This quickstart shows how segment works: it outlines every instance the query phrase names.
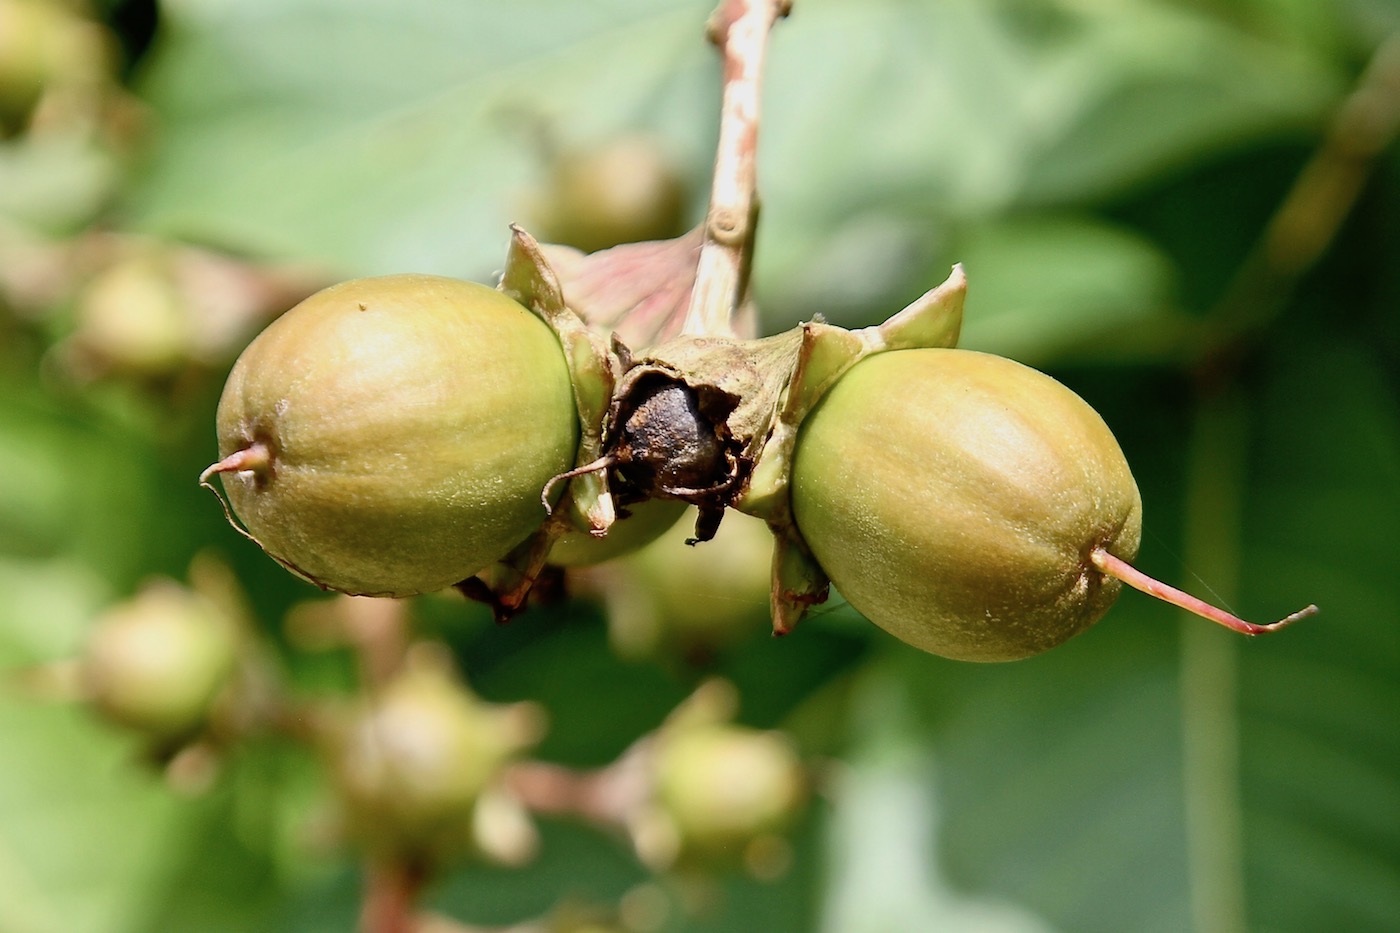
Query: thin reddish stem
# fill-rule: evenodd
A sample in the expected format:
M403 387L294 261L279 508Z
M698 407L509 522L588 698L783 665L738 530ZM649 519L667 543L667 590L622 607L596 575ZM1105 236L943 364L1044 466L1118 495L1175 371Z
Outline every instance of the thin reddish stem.
M366 890L359 923L360 933L414 933L418 928L415 905L420 891L426 879L424 872L416 866L396 861L384 862L370 861L366 867Z
M1096 548L1090 555L1090 561L1100 572L1113 577L1140 591L1240 633L1254 635L1277 630L1316 613L1318 609L1316 605L1310 605L1273 623L1261 625L1245 621L1190 594L1150 577L1102 548Z
M206 468L199 477L200 485L207 485L210 477L215 474L259 470L265 470L271 464L271 453L267 445L259 441L232 453L218 462Z

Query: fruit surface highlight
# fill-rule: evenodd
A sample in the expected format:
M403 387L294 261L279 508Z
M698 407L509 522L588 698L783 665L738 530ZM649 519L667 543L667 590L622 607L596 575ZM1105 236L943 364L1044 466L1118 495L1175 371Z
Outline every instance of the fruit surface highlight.
M855 609L908 644L947 658L977 661L1013 660L1046 651L1089 627L1107 611L1121 588L1120 581L1097 568L1093 555L1098 550L1128 561L1136 556L1141 531L1141 504L1136 484L1118 444L1098 414L1072 391L1042 373L1001 357L966 350L924 349L880 353L861 361L840 379L802 424L792 472L792 507L798 530L832 583Z
M217 417L220 458L203 477L220 472L230 505L250 535L281 564L322 587L359 595L403 596L450 587L504 556L545 520L540 492L551 477L573 466L579 430L569 373L557 338L545 323L505 295L484 285L427 275L396 275L349 281L320 291L273 322L240 356L225 386Z

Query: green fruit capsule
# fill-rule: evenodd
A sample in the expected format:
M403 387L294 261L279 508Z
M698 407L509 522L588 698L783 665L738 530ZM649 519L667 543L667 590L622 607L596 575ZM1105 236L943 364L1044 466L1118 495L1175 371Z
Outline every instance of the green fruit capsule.
M658 801L678 832L681 854L703 859L738 856L755 838L783 831L793 823L806 797L806 778L796 750L783 733L760 731L728 723L688 728L663 738L659 748L656 777Z
M421 642L401 670L358 703L344 719L330 720L323 751L347 818L347 828L376 855L413 859L447 856L463 848L471 840L474 816L511 759L541 738L543 713L531 704L498 705L483 703L444 662L438 646Z
M570 377L558 339L544 322L508 297L486 286L437 276L397 275L343 282L310 297L274 322L246 349L233 368L218 407L219 462L205 474L220 473L230 505L252 538L288 569L325 588L358 595L404 596L446 588L500 559L541 525L546 516L539 496L550 478L573 467L579 432Z
M235 624L224 611L201 595L167 580L148 585L137 596L108 610L98 621L86 644L80 673L86 693L98 710L113 721L161 740L179 740L198 732L232 678L238 655L238 637Z
M792 473L792 505L797 528L826 574L850 604L872 621L909 644L943 657L974 661L1010 661L1046 651L1089 627L1107 611L1121 588L1120 580L1100 570L1096 553L1132 561L1140 541L1141 505L1136 484L1119 446L1099 415L1074 393L1046 375L1005 358L964 350L921 349L885 352L861 361L840 379L801 426Z

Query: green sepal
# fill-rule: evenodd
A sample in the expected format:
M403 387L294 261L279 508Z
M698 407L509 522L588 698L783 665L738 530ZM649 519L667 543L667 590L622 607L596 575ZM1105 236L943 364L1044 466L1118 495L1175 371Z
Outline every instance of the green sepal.
M780 526L788 524L787 490L792 454L795 445L798 426L806 413L835 380L865 354L866 350L857 333L822 323L807 323L800 326L801 340L796 362L778 403L776 416L772 420L745 490L736 502L734 507Z
M509 620L523 608L533 586L544 570L549 553L557 539L572 526L565 510L559 509L539 528L501 560L487 567L474 576L456 584L456 588L467 597L490 606L497 622L503 623Z
M774 630L780 634L792 628L810 606L825 601L828 581L803 541L792 517L789 492L791 467L801 424L826 393L848 371L865 357L890 350L955 347L961 328L966 281L961 265L956 265L947 279L880 325L851 331L821 322L801 324L801 345L791 375L782 391L776 412L746 486L732 504L738 510L765 519L775 532L775 545L772 601Z
M622 366L601 335L594 332L567 304L558 278L535 238L517 226L512 226L512 237L499 290L541 318L557 335L569 370L578 417L580 435L574 468L589 468L601 459L605 420ZM551 517L507 556L456 586L466 596L490 605L498 621L505 621L522 608L531 588L543 570L554 543L573 528L602 538L617 518L605 469L585 469L555 477L567 481L567 489L545 487L541 494Z
M772 567L772 586L770 602L774 635L784 635L791 631L811 606L825 602L829 594L829 579L798 534L793 525L785 530L775 530L775 542Z
M901 349L952 348L956 346L960 333L963 316L963 307L967 286L963 267L959 264L954 266L948 278L941 284L930 290L897 314L875 328L884 344L883 349L895 350Z
M575 467L582 467L596 462L602 455L604 423L621 367L602 336L592 331L582 319L568 307L557 276L546 259L539 243L523 229L513 225L511 243L499 289L532 311L554 330L560 340L570 372L580 425L580 441ZM572 477L564 504L579 529L601 537L615 520L615 510L605 470L594 470Z

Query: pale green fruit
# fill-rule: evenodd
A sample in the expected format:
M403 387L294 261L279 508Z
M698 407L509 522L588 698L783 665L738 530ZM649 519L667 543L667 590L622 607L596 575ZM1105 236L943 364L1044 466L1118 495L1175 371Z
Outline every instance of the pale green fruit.
M500 560L545 520L541 491L552 477L573 467L579 427L569 373L557 337L539 318L501 293L483 285L427 275L396 275L345 282L315 294L271 324L241 355L228 380L218 410L219 472L233 510L259 544L284 565L322 587L359 595L403 596L445 588Z
M333 772L355 829L370 844L408 850L453 848L468 839L472 812L478 800L522 744L518 720L507 708L485 705L448 672L430 667L409 667L353 715L333 747Z
M1048 650L1090 626L1105 613L1120 591L1120 582L1094 568L1090 554L1098 548L1129 561L1137 554L1142 509L1136 484L1115 438L1095 411L1070 390L1044 374L1004 358L965 350L924 349L886 352L864 359L840 379L801 426L792 474L792 504L798 530L842 596L867 618L913 646L950 658L981 661L1013 660Z
M150 585L133 598L110 609L99 619L87 641L80 670L86 695L104 715L116 722L163 740L183 738L196 732L206 720L217 698L229 682L237 660L237 630L231 619L208 599L171 581Z
M806 778L795 749L782 733L757 730L729 724L714 724L678 729L674 734L665 736L658 751L656 782L658 802L674 823L683 853L698 857L741 857L748 844L760 836L782 831L794 820L806 796Z
M554 543L549 555L549 564L566 568L590 566L631 554L656 540L674 526L686 509L685 503L674 500L653 499L627 506L630 515L614 522L604 537L598 538L582 531L569 531Z

